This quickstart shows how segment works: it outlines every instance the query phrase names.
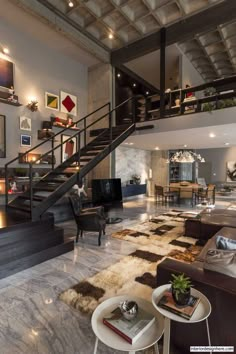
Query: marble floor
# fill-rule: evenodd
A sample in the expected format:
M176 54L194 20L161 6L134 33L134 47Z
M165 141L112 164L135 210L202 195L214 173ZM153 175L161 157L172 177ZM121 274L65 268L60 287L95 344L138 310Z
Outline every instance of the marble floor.
M124 219L120 224L107 225L106 234L103 238L101 247L97 247L97 236L92 233L86 233L84 239L80 240L74 251L63 255L1 280L0 281L0 354L92 354L95 338L90 325L90 317L70 308L58 299L58 294L69 287L105 268L136 249L137 245L110 237L112 232L126 228L140 220L145 220L152 216L160 213L169 208L158 204L151 198L142 198L124 203L124 209L113 211L110 216L120 216ZM60 225L65 229L66 237L70 238L75 236L76 228L74 221L70 221ZM99 343L98 354L115 354L122 353L110 349ZM188 205L179 207L189 209ZM179 354L175 350L172 354Z

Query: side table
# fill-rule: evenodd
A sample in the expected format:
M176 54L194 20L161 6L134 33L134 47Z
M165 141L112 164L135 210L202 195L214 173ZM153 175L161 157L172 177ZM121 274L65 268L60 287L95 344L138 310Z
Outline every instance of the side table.
M210 335L208 322L208 318L211 312L211 305L208 299L199 291L191 287L191 293L192 295L200 298L200 302L194 312L191 318L188 320L169 311L162 308L157 305L163 294L166 290L170 289L170 284L166 284L156 288L153 292L152 297L152 301L153 305L159 313L163 315L165 319L164 322L164 337L163 354L169 354L170 350L169 351L170 345L170 328L171 320L174 321L184 323L188 323L188 324L200 322L204 320L206 321L206 325L209 347L211 344Z
M151 302L145 300L134 296L126 295L120 295L122 296L113 297L102 302L95 310L92 316L91 322L93 331L96 336L96 338L94 350L94 354L98 353L97 352L98 340L99 340L109 347L113 349L128 352L133 354L137 351L143 350L155 344L155 350L157 354L159 353L158 347L157 343L163 333L164 329L164 319L162 315L156 311ZM109 328L103 324L103 318L112 311L119 306L120 302L125 300L133 300L137 303L139 307L153 314L156 318L155 322L151 326L136 342L132 345L126 341L121 337Z

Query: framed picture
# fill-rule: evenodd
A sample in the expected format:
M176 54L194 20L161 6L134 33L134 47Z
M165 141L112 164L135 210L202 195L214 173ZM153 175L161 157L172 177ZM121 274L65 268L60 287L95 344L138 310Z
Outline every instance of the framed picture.
M0 115L0 158L5 158L6 156L6 129L5 120L6 120L4 115Z
M14 73L13 67L13 63L9 61L2 58L0 58L0 86L6 88L11 89L14 85L13 71Z
M227 164L227 174L226 181L228 182L232 182L236 181L236 161L228 161Z
M77 139L78 138L74 137L65 142L71 136L63 134L61 136L61 143L66 142L65 143L62 145L61 152L61 162L63 162L72 156L77 150Z
M74 115L76 116L77 114L77 97L68 93L61 91L60 94L60 108L61 112Z
M29 118L25 116L20 116L20 130L32 131L31 130L31 118Z
M48 92L45 92L45 106L46 108L58 111L59 109L59 96Z
M31 147L31 136L29 135L21 135L21 146L30 147Z

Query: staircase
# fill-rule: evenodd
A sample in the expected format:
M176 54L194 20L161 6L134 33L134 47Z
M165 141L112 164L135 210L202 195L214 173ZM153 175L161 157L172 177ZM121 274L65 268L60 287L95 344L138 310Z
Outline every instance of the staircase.
M71 127L66 128L40 144L39 144L22 155L26 155L46 142L51 140L52 148L40 157L52 154L52 162L54 159L55 150L59 148L73 137L78 138L78 151L65 161L56 167L52 163L52 169L39 181L34 183L32 176L33 166L37 160L33 163L29 161L30 185L30 189L20 195L8 203L8 194L6 194L6 204L7 210L13 210L28 214L33 221L39 220L46 211L78 182L106 157L130 135L135 131L135 117L133 117L133 122L120 126L112 127L112 113L118 109L122 105L134 99L132 98L106 113L90 124L87 124L87 118L91 115L107 106L111 108L109 103L101 107L75 123L76 124L83 123L84 128L80 130L71 136L65 141L55 147L55 137ZM101 133L91 141L87 143L88 132L98 123L108 118L108 127L103 129ZM9 180L8 179L8 166L19 158L17 157L5 165L6 183L6 191L8 191Z

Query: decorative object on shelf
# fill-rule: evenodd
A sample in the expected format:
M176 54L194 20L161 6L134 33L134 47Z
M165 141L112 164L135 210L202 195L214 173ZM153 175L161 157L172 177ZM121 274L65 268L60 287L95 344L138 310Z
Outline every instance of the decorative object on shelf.
M227 176L226 181L229 182L236 181L236 161L228 161L227 164Z
M52 155L48 155L41 158L41 154L33 153L29 153L25 155L23 153L19 153L19 160L18 158L19 163L29 163L29 162L37 164L52 164L53 160L53 159ZM54 165L56 162L56 160L54 156Z
M204 163L205 161L205 160L201 155L196 153L192 151L182 150L180 150L173 154L166 162L169 163L173 162L178 163L187 163L200 162Z
M51 117L52 125L54 126L63 128L68 127L74 122L72 120L71 122L71 117L70 117L66 119L58 117L52 116ZM80 129L76 127L76 125L74 125L74 126L70 127L70 129L78 130Z
M21 135L21 146L25 146L30 147L31 145L31 136L29 135Z
M32 131L31 130L31 118L29 118L25 116L21 116L19 117L20 119L20 130Z
M183 274L178 275L172 274L171 275L173 279L170 282L172 286L172 292L173 298L176 303L177 304L181 306L187 305L189 301L190 297L191 287L193 286L189 277L187 277Z
M54 132L50 131L52 130L52 122L50 121L43 121L42 126L42 130L38 130L38 139L40 140L44 140L50 138L51 138L55 135Z
M58 111L59 109L59 96L48 92L45 92L45 106L46 108Z
M26 107L32 112L34 112L38 111L38 101L34 98L32 98L29 103L28 103Z
M1 131L0 138L0 158L5 158L6 156L6 129L5 120L6 120L4 115L0 115L0 133Z
M133 319L137 316L138 312L138 304L134 301L130 301L126 300L122 302L121 302L119 307L120 307L121 312L124 318L129 321Z
M13 63L5 59L1 58L0 59L0 87L11 89L14 87L14 80L13 71L14 71L13 67Z
M69 113L76 116L77 114L77 97L68 93L61 91L60 94L60 108L61 112L65 113Z
M63 162L73 155L77 150L77 141L76 137L74 137L70 139L69 140L70 136L68 135L62 134L61 137L61 143L65 143L62 145L61 152L61 162ZM65 141L68 139L69 139L66 143Z
M134 184L140 184L141 182L141 177L139 175L135 174L133 176L132 174L132 179L134 182Z

